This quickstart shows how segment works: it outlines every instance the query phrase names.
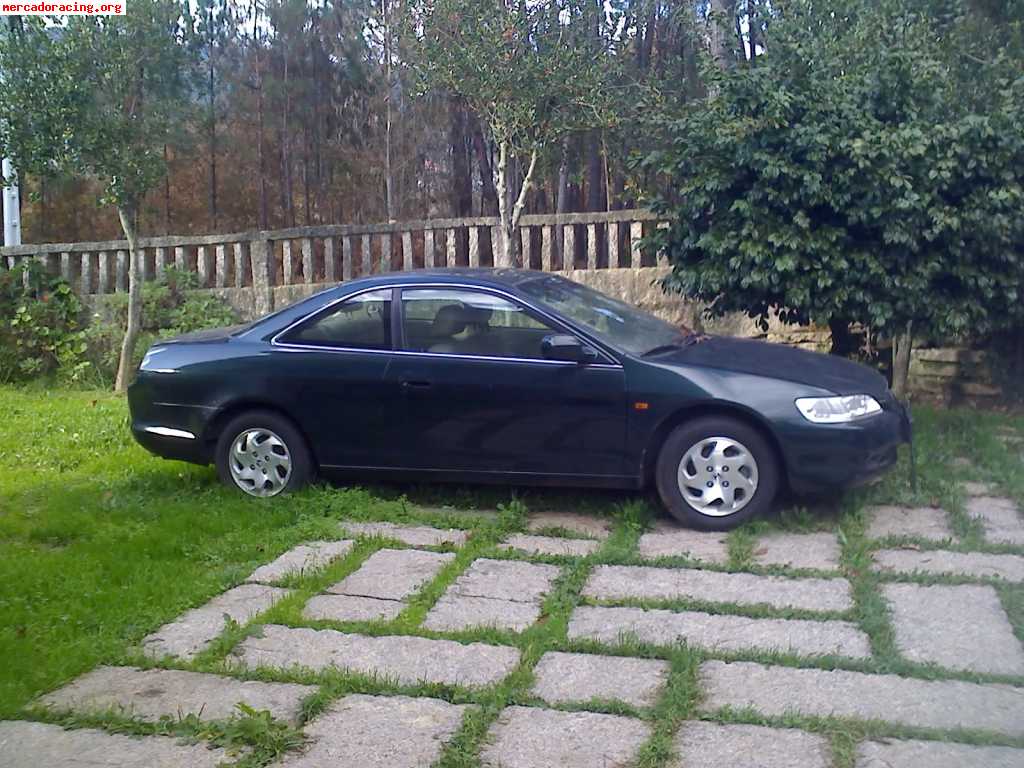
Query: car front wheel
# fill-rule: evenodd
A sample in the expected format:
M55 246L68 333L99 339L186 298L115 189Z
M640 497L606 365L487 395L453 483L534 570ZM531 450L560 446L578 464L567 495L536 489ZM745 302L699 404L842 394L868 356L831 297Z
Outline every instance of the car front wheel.
M303 437L291 422L278 414L267 411L251 411L234 418L222 431L216 447L216 464L219 477L226 485L234 487L252 496L265 498L296 490L309 483L313 473L312 459Z
M779 465L773 449L757 430L742 421L725 417L706 417L682 424L669 435L660 452L656 469L656 483L660 498L673 517L692 527L707 530L728 530L770 509L779 485Z

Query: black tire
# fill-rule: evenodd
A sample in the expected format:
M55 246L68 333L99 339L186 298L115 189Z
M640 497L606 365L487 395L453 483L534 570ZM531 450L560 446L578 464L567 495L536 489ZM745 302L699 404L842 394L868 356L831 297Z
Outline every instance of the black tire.
M224 484L246 494L259 497L270 497L295 491L314 480L316 467L305 439L295 425L287 418L275 412L262 410L253 410L238 415L229 422L220 433L215 450L215 463L219 477ZM273 492L260 493L249 490L234 478L231 466L231 449L236 440L243 434L253 430L264 430L276 436L284 446L290 465L281 487ZM256 463L258 457L253 457L252 471L267 475L266 469L280 473L278 469ZM274 487L275 481L267 480L264 487ZM254 444L254 451L259 447Z
M780 485L780 464L773 448L757 429L740 420L726 417L711 416L696 419L684 423L673 430L664 443L659 454L655 474L657 490L664 505L673 517L690 527L704 530L721 531L729 530L770 509ZM687 452L703 440L713 437L721 437L733 440L745 447L756 463L758 480L755 490L744 506L729 514L718 516L704 513L689 504L684 496L678 480L680 465Z

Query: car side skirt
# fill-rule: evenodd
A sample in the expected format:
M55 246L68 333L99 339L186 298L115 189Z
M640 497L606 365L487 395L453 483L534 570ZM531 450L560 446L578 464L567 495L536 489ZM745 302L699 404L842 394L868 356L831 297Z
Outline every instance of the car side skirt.
M361 466L360 467L323 465L319 468L322 475L333 477L374 478L394 480L410 480L430 482L448 482L474 484L524 485L552 487L576 487L622 489L638 489L642 487L642 480L639 476L621 475L545 474L520 472L467 471L455 470L438 470L415 468Z

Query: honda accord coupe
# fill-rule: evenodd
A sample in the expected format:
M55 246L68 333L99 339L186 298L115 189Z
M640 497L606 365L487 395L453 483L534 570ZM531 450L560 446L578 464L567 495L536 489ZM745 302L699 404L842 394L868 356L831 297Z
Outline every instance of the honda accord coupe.
M894 465L899 444L909 439L909 417L877 372L848 360L751 340L693 334L564 277L525 270L451 269L376 275L341 284L245 326L192 334L156 343L147 353L129 393L133 435L147 450L166 458L215 465L223 482L255 497L270 497L299 488L322 475L639 489L654 486L670 514L694 527L724 531L768 509L781 488L806 494L864 482Z

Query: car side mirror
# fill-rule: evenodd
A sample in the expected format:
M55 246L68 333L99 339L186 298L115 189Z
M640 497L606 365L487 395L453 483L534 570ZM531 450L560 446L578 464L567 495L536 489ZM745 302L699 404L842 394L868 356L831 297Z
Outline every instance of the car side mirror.
M543 338L541 344L542 356L546 359L573 362L584 364L595 362L598 358L598 353L591 347L585 344L578 338L570 334L550 334Z

